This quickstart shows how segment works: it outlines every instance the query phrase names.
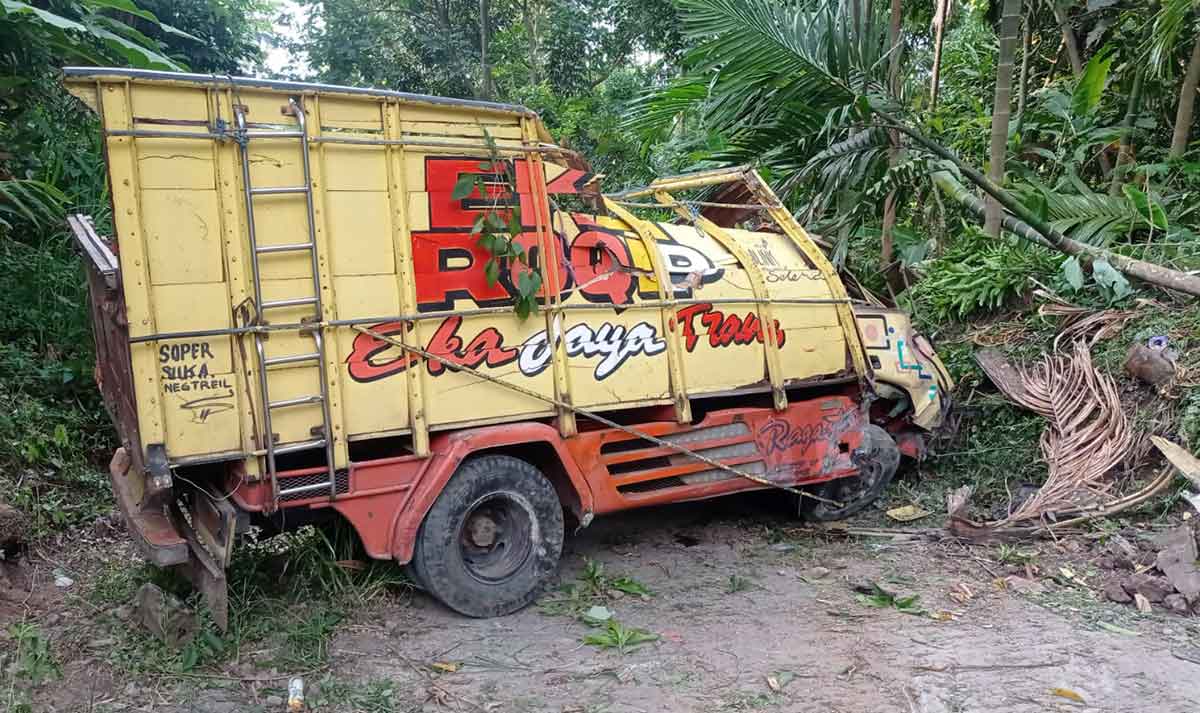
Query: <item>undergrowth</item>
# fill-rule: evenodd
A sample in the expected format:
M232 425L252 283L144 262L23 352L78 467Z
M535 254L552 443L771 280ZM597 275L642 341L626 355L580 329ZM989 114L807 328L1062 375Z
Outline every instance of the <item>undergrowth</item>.
M328 644L338 624L353 612L370 605L408 595L412 586L395 562L370 560L363 552L355 534L342 522L333 527L310 527L239 548L227 573L229 597L229 631L218 631L199 594L177 576L149 566L132 570L123 565L114 565L110 572L97 578L88 599L101 609L129 603L142 583L153 582L180 597L184 603L200 612L200 632L187 646L174 651L138 627L128 627L115 620L110 623L116 643L108 653L109 662L130 673L174 674L213 668L230 661L251 662L258 668L285 671L305 671L323 666L329 658Z

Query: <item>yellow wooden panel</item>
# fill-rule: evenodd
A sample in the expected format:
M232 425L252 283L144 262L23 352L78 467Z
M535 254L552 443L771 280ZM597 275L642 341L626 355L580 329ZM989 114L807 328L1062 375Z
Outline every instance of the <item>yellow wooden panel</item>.
M337 191L328 193L326 201L332 237L330 241L331 249L332 270L335 275L395 274L395 264L393 240L387 193L374 191Z
M141 187L149 188L214 189L214 167L212 161L212 147L209 142L197 140L139 138L135 143Z
M431 427L452 423L503 416L522 417L545 412L549 406L544 402L477 378L462 372L454 373L434 365L433 373L425 372L425 406ZM524 359L508 355L505 364L495 367L482 364L478 367L483 373L510 381L530 390L553 397L553 377L545 347L521 347L527 340L542 341L545 336L545 320L531 318L521 322L514 319L499 320L486 316L464 318L452 331L453 321L424 323L421 334L426 344L437 343L440 328L444 337L452 333L461 339L460 355L481 332L490 327L496 328L506 349L519 350Z
M278 92L261 92L249 91L239 88L235 93L234 97L237 102L246 108L246 119L249 124L264 124L263 130L293 129L298 125L295 117L284 112L289 103L289 95ZM297 145L299 141L293 140Z
M407 210L408 226L411 231L428 231L430 227L429 194L423 191L409 193L407 200L408 212Z
M325 148L326 190L331 191L387 191L386 153L382 147L329 144Z
M398 315L400 311L397 281L393 273L385 275L335 276L334 285L338 298L335 306L337 319L349 319ZM353 332L345 329L340 332Z
M670 398L667 363L667 344L658 310L629 310L619 315L611 312L569 312L564 335L570 379L572 400L578 404L603 405L637 400Z
M313 439L312 428L322 425L323 419L320 403L276 409L271 410L272 431L279 436L279 444ZM306 365L283 369L273 369L269 371L268 383L271 400L276 401L305 397L319 394L318 370L314 362Z
M224 280L221 253L221 226L215 190L156 190L141 191L143 215L142 227L148 249L151 282L158 285L197 282L219 282Z
M787 329L785 342L779 351L785 380L808 379L824 375L828 375L843 371L846 367L846 351L844 334L840 326Z
M489 126L494 125L500 125L519 126L519 119L511 114L495 113L469 108L456 107L439 105L418 105L405 103L400 108L402 122L416 122L477 123Z
M309 240L307 211L304 195L291 194L273 196L267 195L255 198L255 214L256 240L260 246L303 243ZM308 278L311 274L311 254L307 251L290 251L278 253L265 253L259 256L260 272L263 280L274 280L290 278Z
M373 364L382 364L402 357L402 350L392 347L372 356L368 354L372 345L378 346L371 337L349 328L339 328L336 333L339 353L345 355L341 384L347 433L353 435L407 428L409 419L407 392L407 380L401 369L378 378L363 374L359 365L367 359ZM396 316L400 313L399 285L394 275L367 275L335 278L335 291L338 296L337 319ZM377 326L369 323L363 326Z
M234 378L230 373L206 381L209 388L163 393L163 410L165 418L165 443L168 454L173 458L212 453L241 450L240 421L233 392Z
M230 328L231 312L225 283L216 282L175 285L161 285L154 288L152 299L156 326L162 333L222 329ZM183 379L186 372L225 373L232 371L231 341L229 336L160 341L157 346L160 366L172 368L162 373L161 380L164 384L173 378Z
M330 126L382 130L381 105L383 99L368 97L357 98L328 96L321 98L320 107L322 126Z
M171 86L157 86L139 83L134 85L131 100L133 113L135 120L148 118L161 119L201 121L208 122L207 94L203 89L195 87ZM174 131L178 127L171 127Z
M266 354L270 358L301 354L313 353L315 349L313 338L289 330L273 331L264 342ZM307 297L312 295L312 284L310 279L291 279L287 280L263 280L262 291L264 301L279 300L293 298ZM314 305L301 305L290 307L266 310L266 320L272 324L295 324L306 318L311 318L316 314ZM311 368L312 362L271 367L270 371L304 368Z
M406 134L424 135L431 137L469 137L477 140L483 138L486 134L497 140L505 139L519 142L522 136L520 127L514 124L510 126L500 125L491 125L483 126L475 122L465 123L452 123L421 121L401 121L401 129Z
M302 163L301 144L299 139L270 138L256 138L249 141L249 155L251 183L255 188L268 187L299 186L304 184ZM256 198L256 207L261 199Z
M424 191L426 187L425 168L425 162L428 155L420 153L406 152L404 157L405 177L405 185L408 191L413 192Z

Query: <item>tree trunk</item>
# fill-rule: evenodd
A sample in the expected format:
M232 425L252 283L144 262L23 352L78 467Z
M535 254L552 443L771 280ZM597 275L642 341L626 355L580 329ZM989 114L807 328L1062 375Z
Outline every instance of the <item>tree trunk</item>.
M528 58L530 69L530 84L535 85L541 82L540 51L540 19L538 11L532 5L540 0L524 0L522 7L523 22L528 36Z
M894 239L894 228L896 223L898 198L896 190L892 189L885 198L881 229L881 270L894 292L899 291L899 271L893 265L895 260ZM894 94L898 94L901 46L900 38L902 14L901 0L891 0L889 32L889 83ZM898 157L899 135L890 131L892 147L889 151L889 166L894 165Z
M1020 132L1023 124L1024 112L1027 103L1029 91L1029 70L1032 39L1032 13L1027 13L1023 21L1024 27L1022 43L1022 57L1018 88L1017 121L1017 131Z
M1060 26L1068 57L1075 75L1080 75L1083 71L1084 65L1082 55L1075 32L1065 9L1057 5L1054 0L1050 0L1056 20Z
M1123 274L1162 287L1200 297L1200 275L1193 275L1144 261L1131 258L1068 238L1005 190L941 145L884 111L877 114L886 122L886 128L894 129L906 135L926 151L953 164L963 176L1013 214L1001 218L1006 221L1014 219L1025 227L1020 229L1011 223L1009 229L1017 236L1081 258L1082 262L1089 263L1096 259L1103 259ZM935 174L934 179L952 198L977 212L982 203L953 179L948 172L942 171ZM947 186L957 186L957 190L949 190Z
M489 23L488 0L479 0L480 51L481 71L480 89L479 94L482 99L489 100L493 97L492 84L492 72L488 57Z
M1122 123L1122 133L1119 143L1117 158L1115 166L1112 172L1112 178L1109 189L1109 195L1114 197L1120 195L1126 166L1133 161L1132 135L1136 116L1140 108L1143 79L1143 73L1141 69L1135 69L1133 82L1128 99L1126 111Z
M940 73L945 27L948 20L949 5L952 0L935 0L934 28L935 32L934 53L931 77L930 99L931 109L937 106L940 85Z
M1186 74L1181 86L1173 132L1172 144L1169 153L1169 158L1175 159L1183 156L1187 149L1193 117L1195 98L1200 80L1200 36L1194 43Z
M1011 97L1014 56L1023 0L1004 0L1000 25L999 48L991 130L989 178L998 185L1003 185L1008 134L1011 110ZM1001 206L994 200L989 200L984 230L991 236L998 237L1000 233L1000 220L1003 212Z

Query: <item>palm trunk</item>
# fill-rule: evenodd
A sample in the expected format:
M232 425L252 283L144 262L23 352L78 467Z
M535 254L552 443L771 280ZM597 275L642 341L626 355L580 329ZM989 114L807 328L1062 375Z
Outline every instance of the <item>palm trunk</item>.
M479 94L482 99L488 100L492 99L492 72L488 57L489 23L488 0L479 0L480 51L481 72L480 89Z
M522 7L523 22L528 36L528 52L530 72L530 84L535 85L541 82L540 53L540 19L537 11L532 4L538 0L524 0Z
M899 291L899 271L893 268L894 259L894 230L897 214L898 193L893 188L886 197L884 204L881 229L881 269L894 291ZM899 94L900 47L900 38L902 14L901 9L901 0L891 0L889 32L890 61L889 66L889 83L894 94ZM895 147L899 142L899 135L890 131L893 147L889 152L889 165L893 165L899 156Z
M940 83L940 74L945 27L948 20L949 5L952 0L936 0L934 21L935 29L934 54L931 77L930 100L931 107L937 106Z
M1133 161L1132 135L1136 116L1140 108L1143 79L1143 72L1136 68L1125 114L1122 123L1122 132L1119 144L1116 164L1112 173L1112 178L1109 189L1109 196L1119 196L1125 173L1125 167Z
M997 71L991 129L989 177L996 184L1003 185L1007 143L1011 111L1011 97L1014 57L1021 12L1022 0L1004 0L1001 17ZM993 237L999 237L1003 211L999 203L989 198L987 205L987 215L984 230Z
M1022 43L1022 57L1018 88L1017 121L1017 130L1019 134L1023 125L1024 113L1028 98L1029 71L1032 37L1032 12L1025 16L1023 21L1024 27Z
M1195 98L1200 80L1200 36L1193 45L1192 52L1185 77L1181 86L1173 132L1172 144L1169 153L1169 158L1175 159L1183 156L1187 149L1193 117Z
M1075 75L1081 74L1084 67L1082 55L1075 32L1065 9L1057 5L1054 0L1050 0L1055 18L1059 25L1061 30L1068 57Z

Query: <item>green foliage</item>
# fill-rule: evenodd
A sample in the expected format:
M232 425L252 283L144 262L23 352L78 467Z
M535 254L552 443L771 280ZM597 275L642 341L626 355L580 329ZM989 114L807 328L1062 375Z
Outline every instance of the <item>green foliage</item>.
M619 654L624 655L648 643L656 641L661 637L644 629L625 626L615 619L609 619L601 631L585 635L583 639L583 643L605 649L615 649Z
M1046 249L1013 240L995 241L972 229L968 229L940 256L921 265L924 276L910 291L917 311L938 322L964 319L981 311L994 310L1028 293L1033 287L1031 280L1049 281L1058 271L1062 257Z
M4 706L4 710L14 713L27 713L33 710L30 700L30 690L62 676L61 668L47 638L36 624L20 621L7 627L8 641L6 650L0 653L0 701Z

